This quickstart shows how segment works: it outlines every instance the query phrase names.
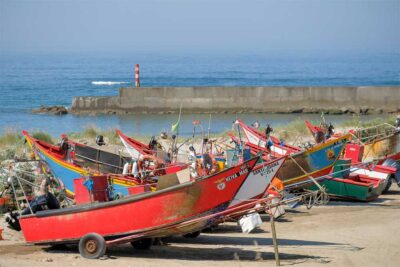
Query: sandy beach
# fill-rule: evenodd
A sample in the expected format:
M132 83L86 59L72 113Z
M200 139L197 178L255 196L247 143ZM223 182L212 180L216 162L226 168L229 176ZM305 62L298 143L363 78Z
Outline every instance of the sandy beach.
M398 266L400 255L398 247L400 239L400 230L399 226L400 218L400 191L397 185L392 185L390 194L380 196L376 201L369 203L330 202L327 206L318 206L308 210L303 206L293 210L289 210L276 224L281 262L281 266ZM52 249L48 247L25 245L21 232L12 231L5 226L4 218L1 218L1 227L5 228L3 235L5 240L0 241L0 267L35 266L113 266L246 266L275 266L269 219L264 215L264 222L261 228L250 234L244 234L240 232L240 227L235 223L226 223L220 226L212 233L202 233L200 237L193 239L178 237L169 238L164 245L154 246L149 251L138 251L127 245L108 248L106 256L97 260L89 260L82 258L76 248L72 247L57 249Z

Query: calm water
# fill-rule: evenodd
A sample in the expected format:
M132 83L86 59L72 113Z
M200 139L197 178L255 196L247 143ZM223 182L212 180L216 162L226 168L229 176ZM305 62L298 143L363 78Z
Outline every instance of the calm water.
M141 63L141 86L228 86L241 85L254 86L258 85L294 86L375 85L400 85L400 55L367 55L331 57L325 56L312 57L299 55L291 56L240 55L228 56L199 56L124 55L79 55L75 54L53 55L7 55L1 54L0 59L0 133L6 128L36 130L43 130L55 135L65 132L80 131L90 124L105 129L119 128L133 134L156 134L163 130L167 130L176 119L177 115L85 116L55 116L30 114L30 110L41 105L61 105L70 106L73 96L104 95L116 95L118 87L132 84L134 64ZM268 122L274 125L284 124L296 118L294 115L269 115L252 114L239 116L250 123L257 119L262 123ZM219 132L230 128L235 115L214 115L212 121L212 132ZM192 130L192 120L199 119L208 127L208 115L183 115L181 133L190 134ZM327 117L332 121L343 120L342 116ZM318 116L301 115L301 118L318 118Z

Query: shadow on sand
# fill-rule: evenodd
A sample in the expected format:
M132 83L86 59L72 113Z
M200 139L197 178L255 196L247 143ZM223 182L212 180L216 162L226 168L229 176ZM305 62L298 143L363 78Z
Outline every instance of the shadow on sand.
M169 259L202 261L221 261L242 260L247 261L270 260L274 260L274 255L272 251L272 239L263 237L240 237L204 235L197 238L172 237L164 239L164 245L152 246L151 250L135 250L128 244L117 246L112 246L107 249L107 256L102 259L115 259L121 257ZM328 246L335 249L354 250L359 250L363 248L355 248L346 244L327 242L286 239L278 239L279 246ZM310 259L315 260L321 263L328 263L330 260L324 257L302 254L296 254L280 253L281 260L293 261L287 264L296 264ZM65 246L67 247L49 248L45 248L46 251L52 253L79 253L76 246ZM270 246L271 252L266 252L264 247L259 246ZM243 246L253 246L249 248L239 248L238 245ZM214 247L206 247L211 245Z
M135 250L129 245L122 245L120 246L112 246L108 248L105 256L99 259L102 260L112 260L124 257L152 259L188 260L189 261L230 261L234 260L247 261L274 260L274 252L265 252L263 248L246 249L235 247L226 247L208 248L202 247L180 246L169 245L153 246L148 250ZM280 260L296 261L290 264L296 264L297 261L303 262L310 259L317 260L320 262L329 262L330 260L324 257L301 254L296 254L280 253ZM77 246L66 246L68 247L54 249L50 248L45 248L44 250L50 253L74 253L79 254Z

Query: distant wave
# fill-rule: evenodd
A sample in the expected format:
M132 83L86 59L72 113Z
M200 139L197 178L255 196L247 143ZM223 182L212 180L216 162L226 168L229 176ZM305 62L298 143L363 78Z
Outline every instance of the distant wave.
M110 81L92 81L91 84L96 85L110 85L125 84L129 83L130 82L126 82Z

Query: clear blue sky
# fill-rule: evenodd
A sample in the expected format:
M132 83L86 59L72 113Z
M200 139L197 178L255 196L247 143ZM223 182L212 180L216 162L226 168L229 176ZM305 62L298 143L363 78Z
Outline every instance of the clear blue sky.
M268 51L278 51L293 53L297 51L330 53L357 52L380 53L400 53L400 0L376 0L372 1L338 0L293 1L247 0L170 0L88 1L28 1L0 0L0 51L5 52L43 52L98 51L128 53L142 51L157 52L164 51L196 53L201 52L225 52L264 53Z

